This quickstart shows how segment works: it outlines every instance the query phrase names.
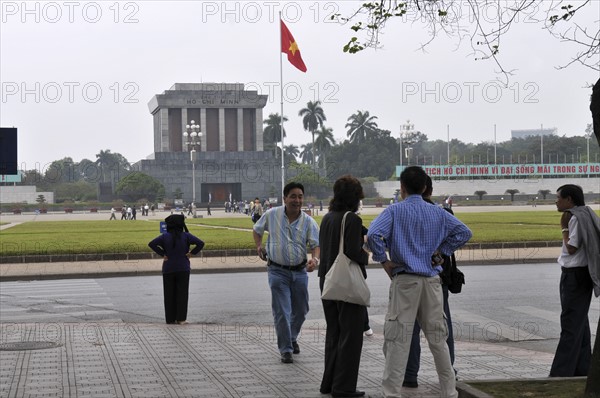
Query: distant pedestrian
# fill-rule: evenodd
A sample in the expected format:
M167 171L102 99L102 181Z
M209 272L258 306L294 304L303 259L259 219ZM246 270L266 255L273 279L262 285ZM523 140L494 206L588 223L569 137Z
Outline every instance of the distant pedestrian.
M204 246L204 242L189 232L185 224L185 216L176 214L165 218L167 232L154 239L148 244L151 249L163 258L162 268L164 297L165 317L167 324L187 324L187 315L189 291L190 269L190 257L199 253ZM191 251L190 246L195 246Z
M211 206L209 202L207 205L207 215L210 216L212 215L211 210Z
M126 205L121 208L121 220L126 220L127 218L127 212Z
M556 198L557 210L563 213L561 218L562 238L562 250L557 262L561 265L560 290L561 313L560 317L561 329L560 337L550 372L550 377L564 377L587 376L591 362L591 335L588 314L593 291L597 298L600 294L600 219L591 208L585 205L583 190L578 185L568 184L558 188Z
M260 205L260 200L257 196L254 201L254 206L253 204L251 218L253 223L255 223L259 220L263 213L263 209L261 203Z
M116 211L114 207L112 207L111 210L111 215L109 219L110 220L114 220L112 219L116 220Z
M133 207L132 205L132 209L131 218L132 220L136 220L136 216L137 212L135 204Z

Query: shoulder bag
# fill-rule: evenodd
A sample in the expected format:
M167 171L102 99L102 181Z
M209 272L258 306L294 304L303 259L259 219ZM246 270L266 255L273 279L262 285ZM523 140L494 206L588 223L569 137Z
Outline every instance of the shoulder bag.
M346 215L350 212L346 212L342 220L340 236L339 252L331 267L326 274L321 298L324 300L336 300L370 307L370 291L359 265L347 257L344 253L344 230Z

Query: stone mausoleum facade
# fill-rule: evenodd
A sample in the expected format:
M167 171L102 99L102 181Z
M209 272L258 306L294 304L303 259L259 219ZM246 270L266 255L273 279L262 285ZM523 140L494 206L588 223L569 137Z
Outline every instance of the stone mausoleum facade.
M192 202L194 185L197 204L214 203L221 206L227 200L247 200L277 196L280 190L281 172L280 159L276 159L271 151L265 152L263 138L263 109L267 102L267 96L251 90L245 90L243 84L213 83L176 83L169 89L153 97L148 104L154 123L154 153L147 158L133 165L133 169L149 175L157 179L164 185L167 198L174 198L174 192L179 190L183 193L182 198L186 203ZM191 138L184 136L184 132L191 133L190 125L198 125L200 134L195 144L191 146Z

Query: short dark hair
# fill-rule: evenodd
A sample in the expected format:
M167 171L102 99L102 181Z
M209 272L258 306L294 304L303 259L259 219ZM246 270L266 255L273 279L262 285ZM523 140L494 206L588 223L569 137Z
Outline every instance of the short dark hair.
M431 177L428 174L426 177L426 186L425 190L422 194L423 197L430 197L433 193L433 185Z
M344 175L336 180L333 187L334 195L330 202L329 207L329 211L351 211L356 212L358 209L359 201L364 198L364 194L362 186L359 180L355 177L351 175Z
M427 183L427 175L421 167L417 166L409 166L401 173L400 178L401 183L405 188L408 194L421 194L425 188Z
M571 197L571 199L575 206L585 206L584 194L582 189L580 186L572 184L568 184L561 186L557 189L557 193L563 198Z
M286 184L283 191L284 197L287 197L290 191L293 189L299 188L302 192L304 195L304 188L303 184L296 182L291 182L287 184Z

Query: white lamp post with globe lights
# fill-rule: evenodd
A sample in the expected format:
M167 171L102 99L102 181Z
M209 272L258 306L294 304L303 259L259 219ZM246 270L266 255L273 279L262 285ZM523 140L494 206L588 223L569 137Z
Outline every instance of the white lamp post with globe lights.
M192 197L193 217L196 218L196 190L195 171L196 151L196 147L200 145L200 141L202 136L202 132L200 132L200 127L197 123L196 125L194 120L191 120L189 124L186 125L186 129L183 133L184 142L183 143L187 151L191 152L190 153L190 159L192 163Z

